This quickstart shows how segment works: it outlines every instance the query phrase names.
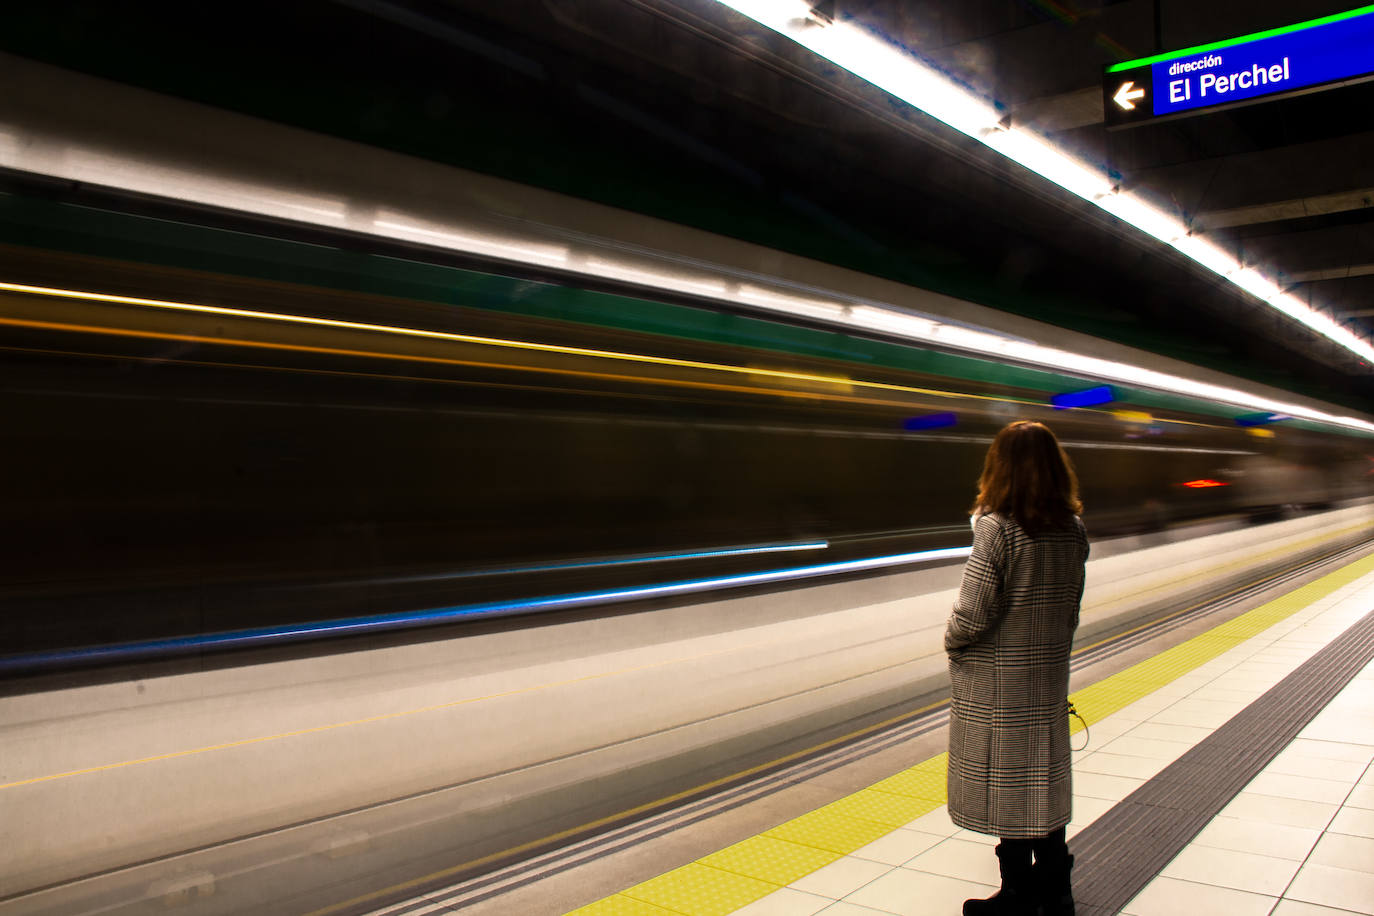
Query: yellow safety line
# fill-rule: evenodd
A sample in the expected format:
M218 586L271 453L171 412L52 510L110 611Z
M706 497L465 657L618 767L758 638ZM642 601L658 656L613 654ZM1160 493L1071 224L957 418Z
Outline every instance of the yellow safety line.
M570 912L570 916L725 916L886 835L944 804L947 754L940 754L845 798L694 862ZM1374 571L1374 554L1348 565L1074 694L1075 705L1090 724L1105 718L1242 643L1343 586Z

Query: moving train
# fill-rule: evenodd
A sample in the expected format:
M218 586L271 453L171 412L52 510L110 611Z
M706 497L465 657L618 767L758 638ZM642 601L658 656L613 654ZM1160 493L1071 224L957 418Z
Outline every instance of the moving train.
M967 513L985 449L995 431L1013 418L1043 419L1059 434L1078 469L1093 537L1159 532L1204 519L1259 521L1374 496L1372 424L1316 402L888 281L560 195L124 88L118 129L57 105L26 112L34 96L7 100L0 122L44 142L3 146L8 193L0 197L0 329L9 357L6 520L20 547L9 553L0 641L5 655L435 609L502 606L756 573L967 547ZM88 77L10 60L33 83L76 98L114 91ZM291 160L322 163L309 177L290 171Z

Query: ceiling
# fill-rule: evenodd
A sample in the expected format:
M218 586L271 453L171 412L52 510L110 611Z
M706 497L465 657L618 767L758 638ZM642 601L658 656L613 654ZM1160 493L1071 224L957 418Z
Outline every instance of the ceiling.
M1366 410L1374 406L1374 372L1349 355L1150 239L955 132L709 0L310 0L285 5L248 0L227 11L196 5L142 4L115 12L96 0L55 0L21 12L0 39L0 48L104 76L621 206L944 292ZM1102 71L1109 64L1348 10L1348 3L1211 0L948 0L836 0L833 11L911 48L1002 103L1012 119L1118 174L1123 187L1145 196L1367 337L1374 336L1374 129L1374 82L1116 131L1103 126Z
M1244 259L1270 268L1289 287L1317 306L1352 322L1368 336L1374 323L1374 238L1370 226L1374 199L1374 125L1357 113L1370 111L1368 87L1194 116L1186 120L1116 132L1104 130L1101 67L1123 55L1136 58L1163 50L1180 49L1343 11L1350 3L1055 3L885 4L869 2L853 14L930 55L1007 105L1014 118L1120 173L1123 185L1179 213L1195 228ZM958 12L935 33L921 28L920 7ZM881 17L900 8L891 24Z

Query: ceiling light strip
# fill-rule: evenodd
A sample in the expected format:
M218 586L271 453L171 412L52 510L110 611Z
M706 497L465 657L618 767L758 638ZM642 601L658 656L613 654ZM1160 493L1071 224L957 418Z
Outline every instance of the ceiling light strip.
M1276 309L1355 354L1368 365L1374 365L1374 346L1327 316L1296 299L1252 267L1246 267L1220 249L1191 235L1185 223L1120 190L1105 172L1080 161L1031 132L1010 126L995 103L956 81L936 67L848 22L815 15L809 4L795 0L717 0L724 5L773 30L978 141L1166 244Z

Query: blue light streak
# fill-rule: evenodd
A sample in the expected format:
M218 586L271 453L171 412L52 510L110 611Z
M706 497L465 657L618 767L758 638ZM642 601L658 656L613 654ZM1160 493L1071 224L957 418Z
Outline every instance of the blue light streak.
M509 602L495 602L268 627L83 648L0 656L0 674L26 673L61 666L96 663L127 662L199 651L250 648L321 638L380 632L463 621L552 611L650 598L672 596L967 557L972 547L958 547L720 577L716 577L613 590L580 593Z
M581 560L550 564L534 564L446 573L375 579L370 582L405 582L434 581L591 568L597 568L698 559L824 549L829 546L828 541L822 541L723 548L671 554L645 554L631 555L605 560Z

